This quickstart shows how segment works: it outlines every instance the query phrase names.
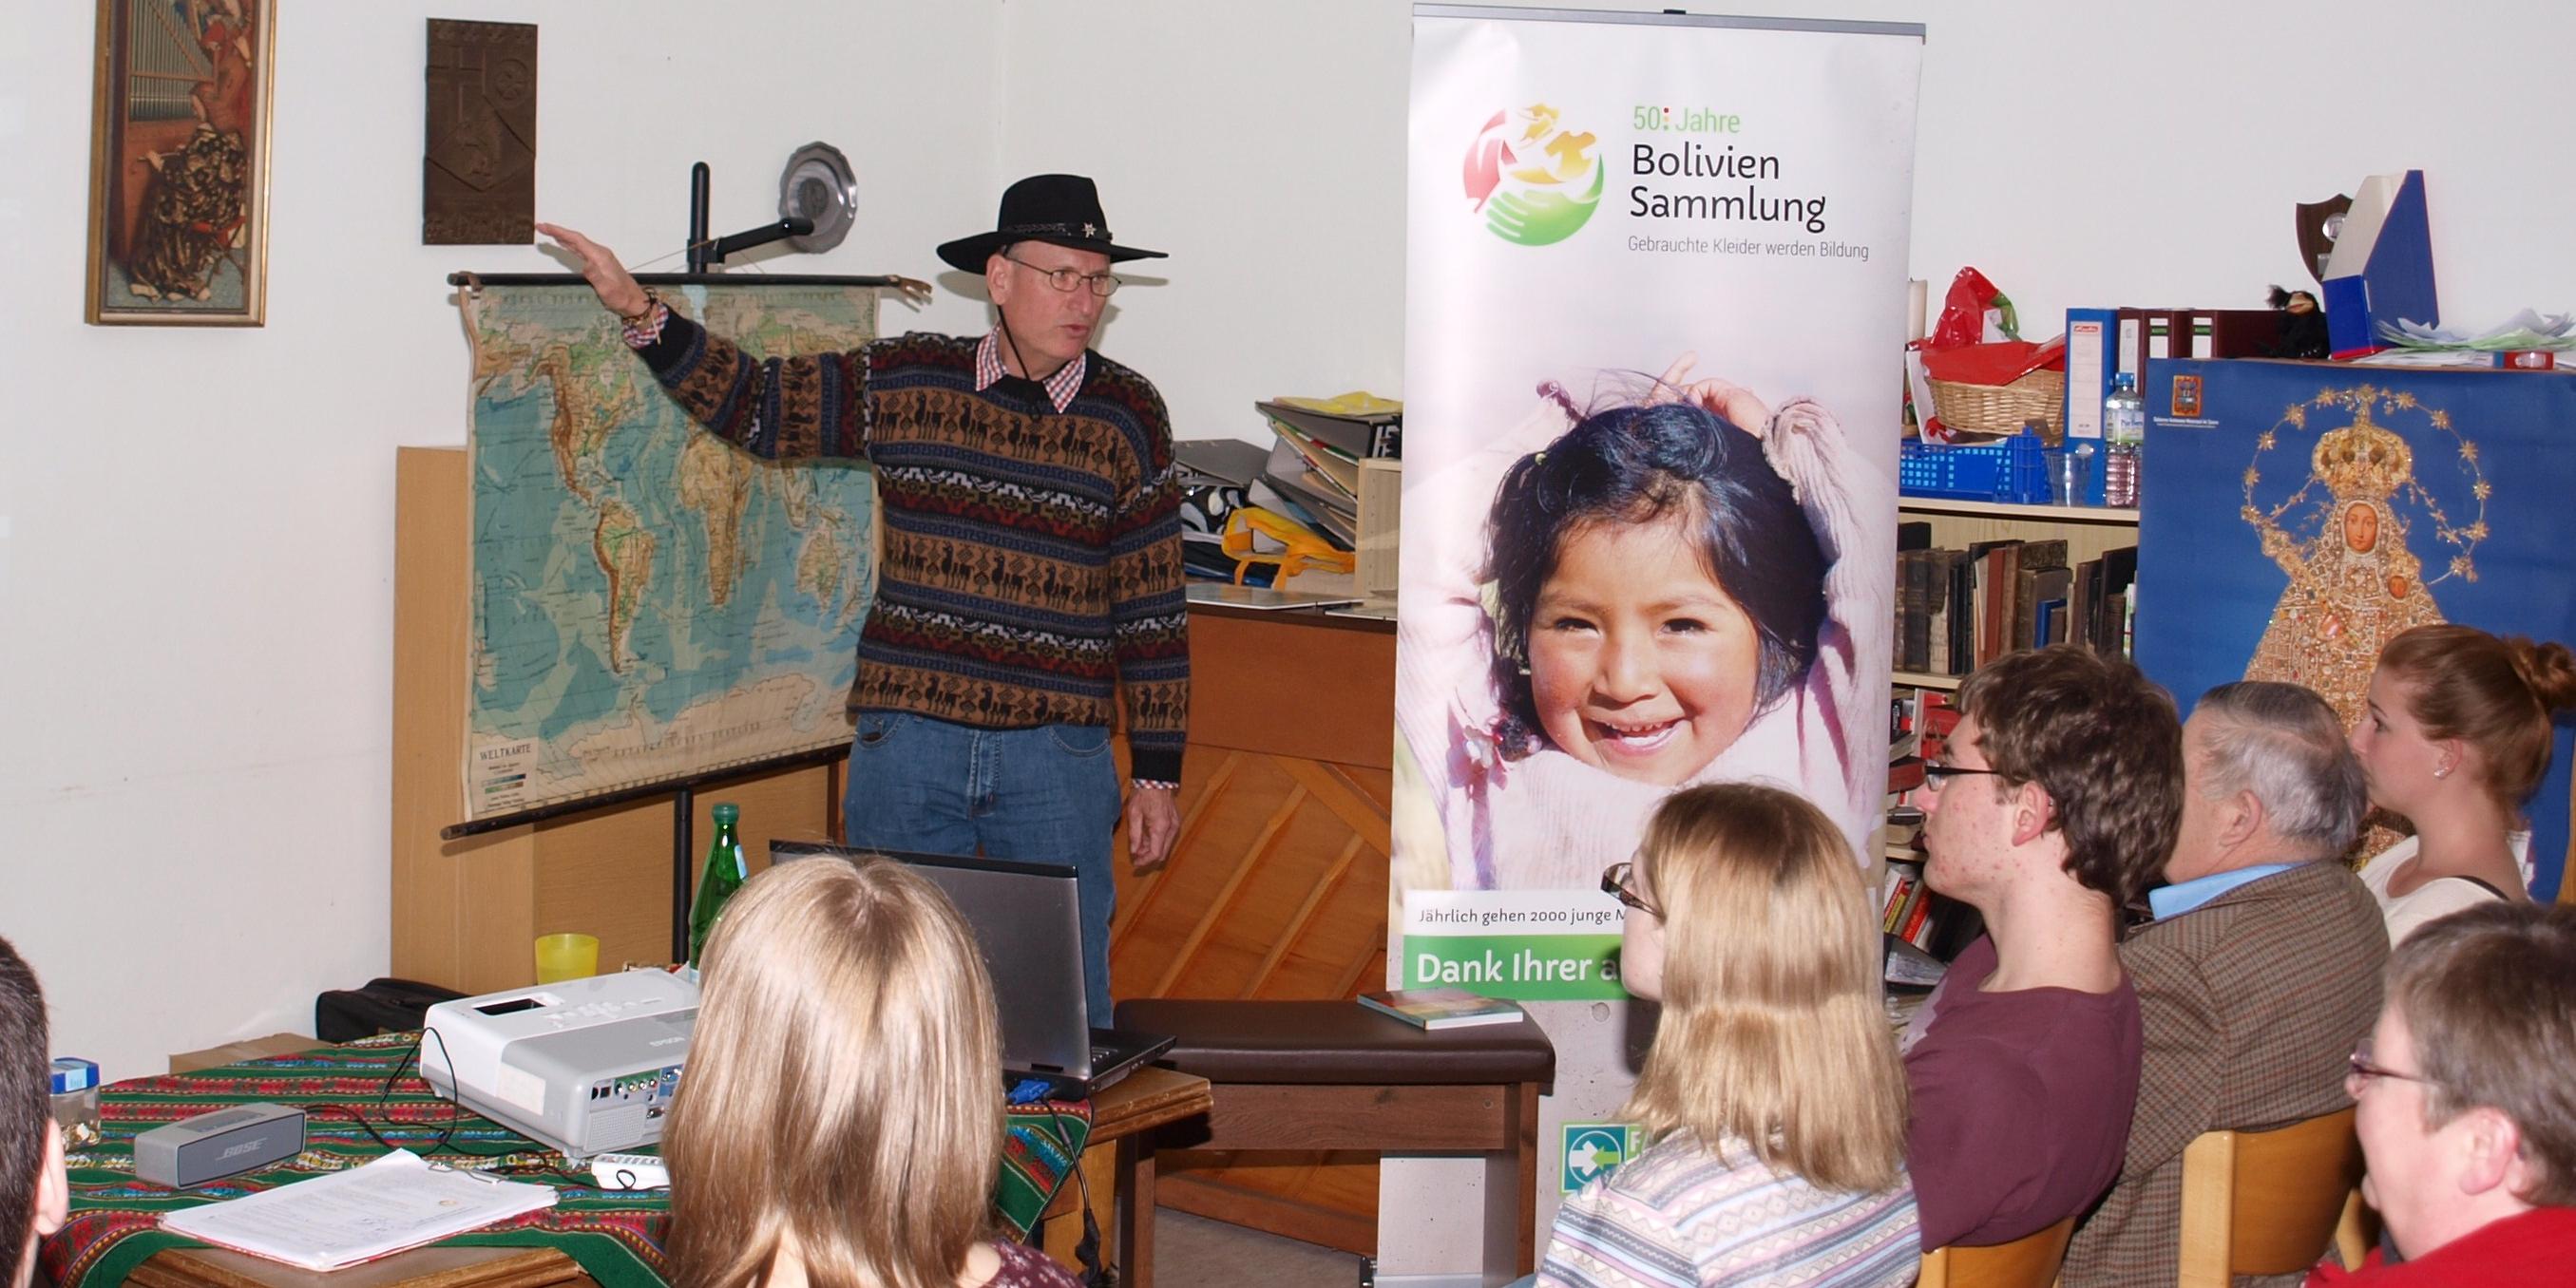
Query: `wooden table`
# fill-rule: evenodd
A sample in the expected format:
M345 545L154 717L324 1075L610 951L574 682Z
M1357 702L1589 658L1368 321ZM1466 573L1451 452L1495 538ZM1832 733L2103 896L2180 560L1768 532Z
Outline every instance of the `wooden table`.
M1483 1155L1482 1279L1493 1286L1535 1270L1538 1101L1556 1075L1555 1049L1535 1022L1424 1031L1349 1001L1132 998L1117 1004L1117 1027L1175 1036L1165 1061L1223 1087L1205 1121L1160 1132L1160 1149L1228 1152L1291 1150L1364 1151L1379 1155Z
M597 1288L595 1283L566 1253L549 1248L429 1246L329 1273L315 1272L227 1250L210 1248L174 1248L155 1254L136 1267L126 1282L146 1288L558 1288Z
M1080 1160L1081 1183L1065 1185L1044 1213L1043 1250L1067 1267L1079 1266L1074 1251L1083 1234L1080 1212L1087 1187L1094 1219L1102 1228L1114 1230L1116 1264L1121 1268L1120 1283L1128 1288L1151 1288L1155 1182L1154 1128L1210 1113L1214 1104L1208 1079L1150 1065L1136 1071L1094 1097L1092 1133Z
M604 1283L639 1284L660 1266L667 1195L591 1190L555 1153L467 1112L449 1119L448 1106L415 1076L411 1036L397 1034L185 1074L126 1080L101 1089L102 1141L70 1159L73 1200L69 1220L44 1246L44 1271L77 1288L115 1288L139 1278L144 1288L241 1288L253 1284L298 1288L549 1288L557 1284L592 1285L583 1266L597 1267ZM353 1167L380 1156L390 1144L426 1153L446 1138L488 1157L505 1149L569 1182L553 1208L530 1217L496 1240L434 1246L325 1276L184 1244L148 1217L215 1194L174 1194L134 1180L130 1158L133 1137L163 1123L256 1100L318 1109L357 1102L352 1086L367 1088L366 1125L348 1112L313 1112L306 1125L305 1151L283 1166L259 1169L227 1181L230 1188L265 1192L309 1178L316 1169L306 1157L320 1153ZM1033 1228L1053 1188L1049 1154L1032 1153L1006 1165L994 1198L1010 1229ZM1006 1115L1012 1131L1032 1141L1082 1138L1081 1123L1040 1105Z

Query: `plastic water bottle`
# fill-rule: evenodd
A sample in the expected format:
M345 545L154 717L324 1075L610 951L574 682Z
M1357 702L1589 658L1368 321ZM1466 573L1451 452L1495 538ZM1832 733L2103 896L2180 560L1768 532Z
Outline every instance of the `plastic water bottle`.
M2056 504L2067 506L2083 505L2085 501L2096 451L2092 442L2070 442L2054 453L2056 469L2051 482Z
M2104 401L2104 430L2106 453L2104 467L2105 505L2134 508L2139 504L2141 466L2145 421L2143 402L2131 373L2116 374L2113 389Z
M700 968L705 946L725 904L747 879L746 859L736 831L740 809L732 803L715 804L711 811L716 830L691 906L688 964Z

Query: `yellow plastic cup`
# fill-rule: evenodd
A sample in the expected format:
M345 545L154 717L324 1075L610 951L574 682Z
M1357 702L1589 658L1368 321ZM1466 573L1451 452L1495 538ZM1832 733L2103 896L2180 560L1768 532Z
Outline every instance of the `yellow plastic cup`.
M576 933L555 933L537 937L535 941L535 958L537 982L543 984L587 977L597 974L598 940L592 935Z

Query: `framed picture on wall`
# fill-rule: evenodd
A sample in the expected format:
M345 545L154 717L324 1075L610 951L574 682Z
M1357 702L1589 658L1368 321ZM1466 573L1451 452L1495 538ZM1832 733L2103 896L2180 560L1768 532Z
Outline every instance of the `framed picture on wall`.
M276 0L98 0L86 317L92 324L259 325L264 323L268 172Z

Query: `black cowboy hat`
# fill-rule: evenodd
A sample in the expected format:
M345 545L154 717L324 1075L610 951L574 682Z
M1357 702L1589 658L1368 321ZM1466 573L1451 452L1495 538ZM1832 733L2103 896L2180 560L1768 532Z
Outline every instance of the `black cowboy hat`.
M1034 240L1104 254L1112 261L1165 257L1163 252L1114 245L1092 179L1079 175L1047 174L1028 177L1011 185L1001 197L996 230L944 243L936 249L941 260L965 272L982 274L991 255L1003 246L1017 241Z

